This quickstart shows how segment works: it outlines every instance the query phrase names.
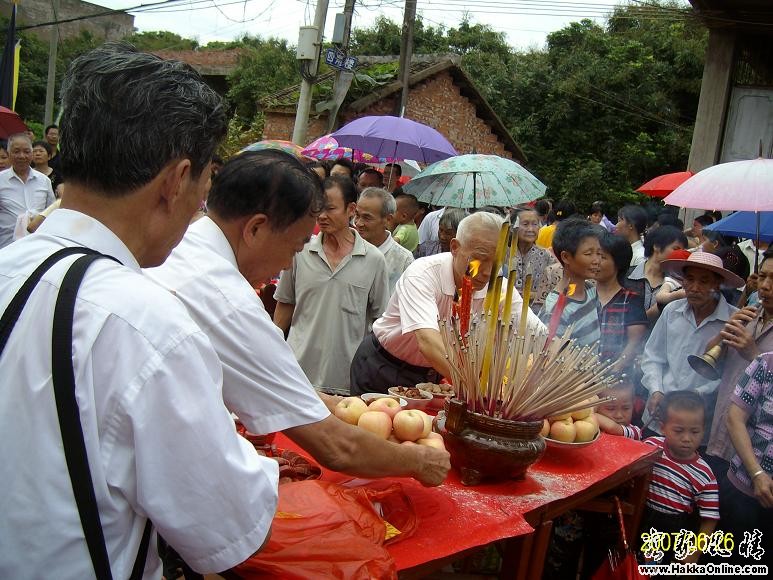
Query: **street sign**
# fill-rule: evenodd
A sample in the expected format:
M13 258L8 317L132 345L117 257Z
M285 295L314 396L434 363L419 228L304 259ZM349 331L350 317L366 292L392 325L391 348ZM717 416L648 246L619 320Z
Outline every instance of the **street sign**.
M347 56L346 53L339 49L335 48L327 48L325 54L325 61L330 67L342 70L353 70L357 65L357 59L351 56Z

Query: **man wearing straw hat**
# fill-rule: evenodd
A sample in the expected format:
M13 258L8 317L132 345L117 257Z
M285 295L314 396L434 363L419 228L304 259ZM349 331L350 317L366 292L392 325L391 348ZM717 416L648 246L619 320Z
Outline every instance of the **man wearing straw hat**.
M702 377L692 369L688 362L688 355L700 355L704 353L710 340L719 333L737 309L728 304L719 288L737 288L745 284L743 279L724 268L720 257L706 252L695 252L687 259L664 260L661 265L662 269L681 279L687 297L668 303L660 316L645 347L641 367L643 375L642 384L650 393L643 419L647 424L666 393L679 390L693 390L707 398L706 433L708 435L713 415L714 399L720 380L709 380ZM653 422L650 428L659 434L659 426Z
M398 281L385 312L373 325L373 332L367 335L358 348L351 365L351 393L382 392L393 386L413 386L422 382L437 382L439 378L451 376L437 319L450 318L455 299L470 260L478 260L481 266L472 280L472 314L481 313L491 273L499 234L503 220L500 216L486 212L478 212L460 221L455 238L451 240L451 252L438 254L415 260L406 270ZM520 315L522 299L516 290L512 300L517 320ZM528 314L529 326L544 327L538 318L529 310Z

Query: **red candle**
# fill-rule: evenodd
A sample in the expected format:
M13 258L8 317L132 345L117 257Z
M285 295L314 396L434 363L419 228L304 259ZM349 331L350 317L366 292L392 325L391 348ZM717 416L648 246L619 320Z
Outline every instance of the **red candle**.
M470 323L472 300L472 279L477 273L479 265L479 261L473 259L470 263L462 280L461 299L459 311L460 321L460 332L463 339L468 332Z
M573 295L575 287L575 284L569 284L559 296L553 311L549 322L546 346L551 342L557 332L561 317L566 305L567 297Z

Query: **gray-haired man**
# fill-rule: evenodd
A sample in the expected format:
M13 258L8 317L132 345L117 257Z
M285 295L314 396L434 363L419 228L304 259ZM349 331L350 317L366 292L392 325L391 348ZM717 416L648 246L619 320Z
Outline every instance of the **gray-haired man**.
M379 248L385 258L389 282L389 295L393 292L397 281L405 270L414 260L412 253L394 240L387 228L387 223L396 211L396 202L393 195L383 188L369 187L362 191L357 202L354 217L354 226L362 238Z

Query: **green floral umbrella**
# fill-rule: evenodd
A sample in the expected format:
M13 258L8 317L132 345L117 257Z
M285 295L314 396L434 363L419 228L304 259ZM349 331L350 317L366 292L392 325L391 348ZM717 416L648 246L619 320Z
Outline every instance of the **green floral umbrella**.
M501 207L508 207L529 202L544 196L547 187L519 164L511 160L493 155L469 154L453 157L439 161L429 166L403 186L404 191L413 195L420 201L435 205L462 208L473 208L489 205Z

